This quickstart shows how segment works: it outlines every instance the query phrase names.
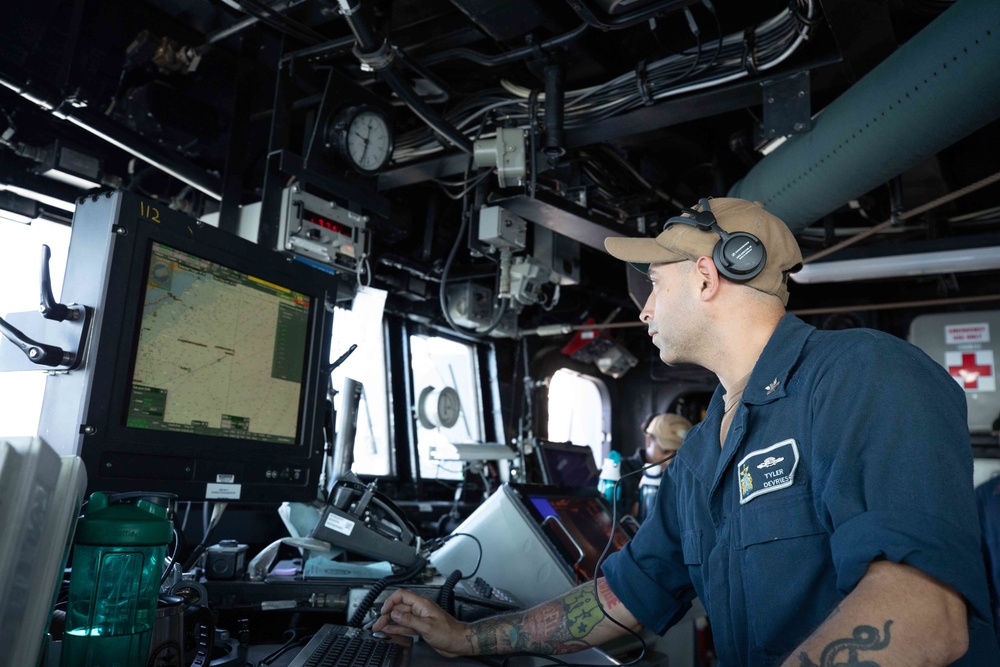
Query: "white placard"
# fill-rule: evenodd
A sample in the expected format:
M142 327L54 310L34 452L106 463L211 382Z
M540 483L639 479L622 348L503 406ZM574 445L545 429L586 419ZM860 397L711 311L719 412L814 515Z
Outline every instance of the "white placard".
M205 498L213 500L239 500L241 496L241 484L223 484L207 483Z
M350 536L356 523L351 520L332 513L330 513L326 518L324 524L326 528L333 530L346 536Z

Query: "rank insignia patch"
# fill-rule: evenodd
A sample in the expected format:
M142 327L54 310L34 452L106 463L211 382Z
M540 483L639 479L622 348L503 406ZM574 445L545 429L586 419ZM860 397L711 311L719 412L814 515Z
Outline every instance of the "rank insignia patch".
M794 482L794 476L799 460L797 444L794 439L787 439L769 447L751 452L742 459L737 466L740 495L740 503L744 504L757 496L791 486Z

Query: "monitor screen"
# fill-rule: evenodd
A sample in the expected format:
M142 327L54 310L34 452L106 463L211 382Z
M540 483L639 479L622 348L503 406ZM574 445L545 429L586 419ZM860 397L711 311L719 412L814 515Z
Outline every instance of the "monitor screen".
M543 475L543 481L549 485L578 487L596 486L599 478L599 472L595 461L593 452L589 447L557 442L538 441L535 446L538 452Z
M330 340L339 278L125 191L82 200L75 213L62 300L86 305L94 310L88 350L80 370L47 381L40 433L62 454L79 454L87 467L88 490L170 492L185 500L250 501L308 501L316 498L323 460Z
M303 383L303 372L311 297L282 286L158 242L153 242L147 276L127 414L128 427L171 431L295 445Z
M579 582L592 580L598 560L612 537L612 519L610 506L596 488L584 487L574 490L532 485L512 485L523 506L554 544L576 575ZM609 553L620 549L635 535L630 524L621 524L614 532L614 536Z

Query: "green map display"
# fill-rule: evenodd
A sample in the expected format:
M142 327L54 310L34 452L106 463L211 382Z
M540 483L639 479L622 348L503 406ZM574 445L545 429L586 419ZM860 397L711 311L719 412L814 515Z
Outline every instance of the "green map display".
M295 444L302 382L310 297L158 243L153 243L127 418L128 427L207 434L279 443Z

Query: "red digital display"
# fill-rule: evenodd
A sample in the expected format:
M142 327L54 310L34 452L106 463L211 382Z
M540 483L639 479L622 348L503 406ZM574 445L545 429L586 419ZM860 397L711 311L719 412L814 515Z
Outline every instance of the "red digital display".
M332 220L314 212L308 210L304 210L303 215L303 219L307 222L324 228L348 237L352 237L352 228Z

